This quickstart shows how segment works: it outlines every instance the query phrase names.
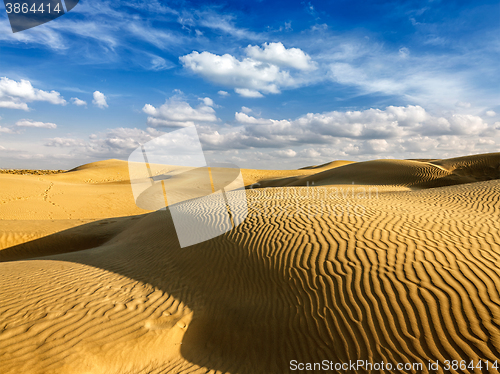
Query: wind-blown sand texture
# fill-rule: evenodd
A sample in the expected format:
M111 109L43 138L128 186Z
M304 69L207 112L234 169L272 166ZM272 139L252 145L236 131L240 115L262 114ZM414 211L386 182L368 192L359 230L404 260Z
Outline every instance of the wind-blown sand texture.
M441 160L419 161L387 160L335 164L292 171L243 170L245 182L277 187L246 190L249 214L242 224L215 239L180 249L169 210L148 213L136 207L131 194L126 162L112 160L86 165L66 173L50 175L0 175L0 282L0 372L10 373L289 373L290 361L343 363L358 359L376 363L423 363L423 370L386 370L381 372L497 373L490 363L500 358L500 153ZM444 360L489 360L490 369L443 370ZM428 360L440 361L439 371L427 370ZM221 218L215 215L206 219L215 222Z

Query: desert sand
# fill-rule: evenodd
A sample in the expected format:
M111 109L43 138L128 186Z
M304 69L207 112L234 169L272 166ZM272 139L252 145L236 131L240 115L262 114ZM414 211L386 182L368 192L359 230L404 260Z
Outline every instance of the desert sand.
M291 363L341 363L362 360L373 364L392 363L393 369L326 370L322 372L495 373L494 362L500 358L500 152L441 160L376 160L364 162L340 161L296 170L280 171L242 169L249 213L244 222L221 236L186 248L180 248L169 210L145 211L134 204L126 161L110 160L85 165L64 173L26 175L0 172L0 373L128 374L151 373L266 373L321 372L317 370L292 370ZM445 360L473 361L475 368L445 367ZM429 370L429 363L439 361L439 370ZM419 366L397 370L396 363ZM215 214L207 219L214 223L220 218Z

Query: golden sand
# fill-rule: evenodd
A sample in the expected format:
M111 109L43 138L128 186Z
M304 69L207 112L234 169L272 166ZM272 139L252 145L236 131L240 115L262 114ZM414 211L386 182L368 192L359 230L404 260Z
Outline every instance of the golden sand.
M500 358L500 153L441 160L382 160L354 163L341 162L290 171L242 170L246 185L261 183L262 188L246 190L249 214L242 224L215 239L180 249L169 210L147 212L136 207L131 192L126 161L111 160L85 165L65 173L45 175L0 175L0 373L131 373L292 373L290 362L303 363L366 361L371 363L422 364L423 370L374 370L370 372L419 372L429 373L498 372L490 366ZM444 369L446 360L483 362L483 369ZM429 361L439 361L439 371L428 370ZM368 372L361 367L353 372ZM211 220L221 219L215 213Z

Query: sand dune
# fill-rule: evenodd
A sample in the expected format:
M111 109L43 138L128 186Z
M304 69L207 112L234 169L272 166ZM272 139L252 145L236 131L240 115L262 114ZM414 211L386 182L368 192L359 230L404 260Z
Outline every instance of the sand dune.
M29 175L0 173L0 184L2 188L0 194L0 250L31 240L42 237L86 223L105 218L120 217L142 214L146 212L135 205L130 185L127 163L119 160L108 160L85 165L64 173L40 175L33 174Z
M114 161L91 164L67 173L41 177L0 175L7 192L1 194L0 232L22 230L48 236L5 240L0 259L0 277L0 360L3 373L291 373L290 361L347 363L351 360L419 365L410 370L367 370L361 367L352 372L433 373L498 372L490 367L500 356L500 190L499 177L500 153L443 160L419 161L380 160L281 172L243 170L246 183L281 183L289 178L297 178L289 184L316 182L314 187L288 186L246 190L249 214L242 224L215 239L180 249L169 210L146 213L133 206L123 162ZM486 360L482 369L443 369L444 360ZM440 362L440 370L427 370L429 360ZM30 200L37 204L34 213L26 213ZM221 218L215 214L205 218L215 225ZM50 233L52 220L57 230L67 225L66 230ZM195 203L185 202L187 208L196 211ZM58 225L56 216L67 223ZM108 197L113 192L114 205Z
M339 165L305 176L295 176L295 178L278 178L261 181L261 185L267 187L290 186L302 186L342 184L360 184L371 185L404 186L418 188L425 188L438 187L489 180L500 178L500 152L491 154L478 155L442 160L377 160Z

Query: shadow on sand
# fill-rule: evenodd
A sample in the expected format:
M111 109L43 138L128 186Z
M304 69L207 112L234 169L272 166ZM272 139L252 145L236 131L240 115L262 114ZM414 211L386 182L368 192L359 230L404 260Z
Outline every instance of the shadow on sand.
M317 297L318 290L314 290L315 276L310 269L290 265L295 255L282 250L282 241L267 244L266 236L276 228L260 226L259 232L248 231L252 225L247 221L225 234L208 241L185 248L180 248L170 213L164 210L140 216L107 219L90 223L0 251L0 261L23 260L45 260L68 261L104 269L153 286L181 301L193 311L193 318L184 336L181 352L184 358L195 364L223 372L254 373L281 373L290 371L290 360L319 362L324 359L336 361L345 360L345 339L335 338L329 322L331 316L319 316L327 306ZM32 258L37 253L51 254L43 257ZM292 234L296 240L302 230ZM304 243L297 243L298 247L308 246ZM334 292L325 289L319 292Z

